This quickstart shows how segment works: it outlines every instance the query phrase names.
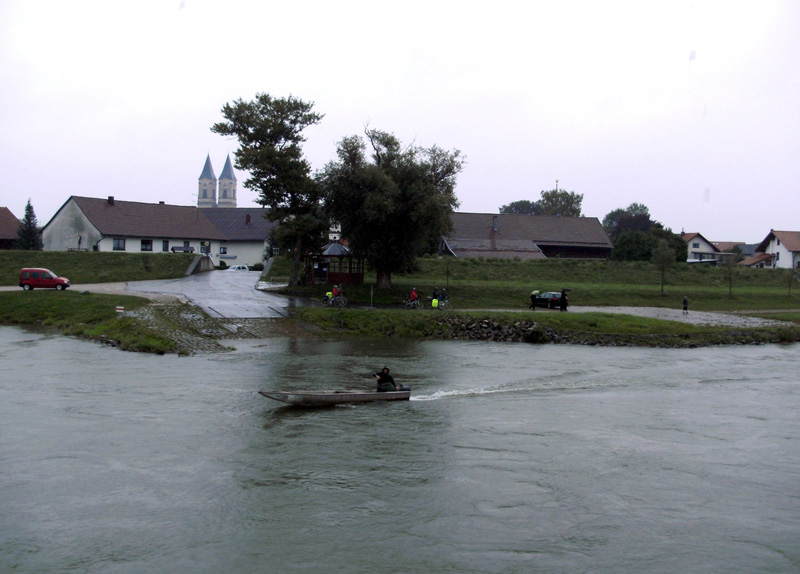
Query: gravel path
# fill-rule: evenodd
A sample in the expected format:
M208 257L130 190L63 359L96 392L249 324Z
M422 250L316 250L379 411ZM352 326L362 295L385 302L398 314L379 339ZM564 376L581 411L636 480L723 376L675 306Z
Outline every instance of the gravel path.
M595 312L623 314L687 323L695 325L700 325L734 327L758 327L788 325L786 322L731 314L712 312L696 312L690 310L688 314L683 314L682 310L675 309L648 307L607 307L571 306L568 312Z

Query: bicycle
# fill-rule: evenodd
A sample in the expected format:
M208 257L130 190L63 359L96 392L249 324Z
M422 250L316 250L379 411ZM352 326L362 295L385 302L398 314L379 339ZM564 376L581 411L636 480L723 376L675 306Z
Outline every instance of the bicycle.
M423 307L420 297L412 301L407 294L402 303L405 309L422 309Z
M343 293L340 293L335 296L331 297L325 296L322 301L325 306L334 307L345 307L347 304L347 300Z

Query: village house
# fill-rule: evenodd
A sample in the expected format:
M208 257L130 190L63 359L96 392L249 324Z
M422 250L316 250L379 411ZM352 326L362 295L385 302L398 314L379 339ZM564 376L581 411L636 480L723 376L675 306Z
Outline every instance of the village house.
M71 196L44 227L42 234L45 251L69 251L160 252L188 251L208 254L218 250L219 243L227 238L196 207L169 205L162 202L155 204L138 202L118 201L112 195L105 199Z
M718 261L720 256L721 252L713 243L709 241L698 232L688 233L681 231L681 238L687 243L688 251L687 263L693 263Z
M21 223L7 207L0 207L0 249L13 249L18 236L18 233Z
M613 246L598 219L590 217L566 217L516 214L498 214L460 213L452 213L453 230L442 242L442 253L458 257L474 257L512 259L516 258L525 260L555 258L592 259L609 259Z
M772 256L770 262L771 266L777 268L800 268L800 232L796 231L782 231L772 230L756 248L756 253L759 254Z

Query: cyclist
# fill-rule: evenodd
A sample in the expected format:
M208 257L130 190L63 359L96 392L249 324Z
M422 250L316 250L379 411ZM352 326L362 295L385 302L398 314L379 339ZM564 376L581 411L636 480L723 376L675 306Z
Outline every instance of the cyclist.
M411 293L409 297L410 302L415 302L419 297L415 287L411 289Z

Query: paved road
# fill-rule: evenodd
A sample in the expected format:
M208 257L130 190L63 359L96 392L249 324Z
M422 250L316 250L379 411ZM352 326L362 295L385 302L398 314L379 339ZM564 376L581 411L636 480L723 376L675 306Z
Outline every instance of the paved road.
M128 282L126 291L132 294L166 294L176 296L200 307L213 317L237 318L264 318L286 316L288 308L308 304L302 300L273 294L256 289L260 276L260 272L234 271L227 270L199 273L182 279Z

